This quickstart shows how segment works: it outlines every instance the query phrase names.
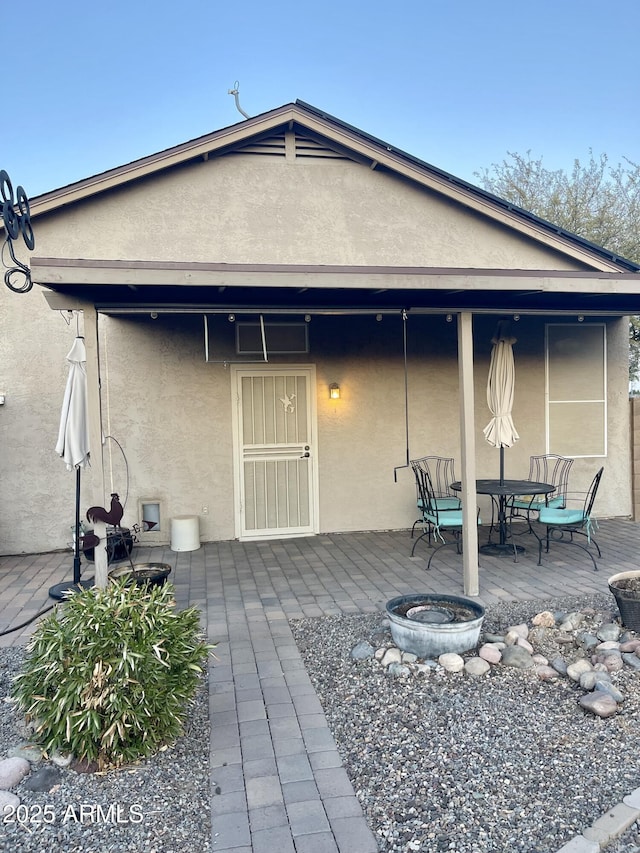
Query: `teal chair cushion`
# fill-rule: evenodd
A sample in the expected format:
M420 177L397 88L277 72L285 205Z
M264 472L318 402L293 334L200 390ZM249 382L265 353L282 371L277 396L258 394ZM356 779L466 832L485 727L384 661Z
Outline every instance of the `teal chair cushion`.
M434 499L438 510L456 510L460 509L461 505L460 499L453 497L442 497ZM419 509L423 509L423 503L421 499L418 498L417 505Z
M455 497L440 497L435 499L437 507L440 510L448 511L453 510L459 510L461 507L461 503L459 499Z
M550 498L547 503L544 498L531 500L526 498L526 496L517 496L513 502L513 507L519 509L534 511L539 511L546 508L561 507L564 502L561 496Z
M542 524L571 526L576 525L580 526L585 524L586 518L583 509L565 509L549 507L545 507L540 510L539 516L539 520Z
M461 509L456 509L439 512L437 517L430 513L424 513L424 520L437 527L442 528L462 528L463 524L463 514ZM480 525L481 521L479 514L476 522Z
M514 498L512 506L515 508L525 510L538 511L542 507L546 506L544 501L528 499L524 495Z

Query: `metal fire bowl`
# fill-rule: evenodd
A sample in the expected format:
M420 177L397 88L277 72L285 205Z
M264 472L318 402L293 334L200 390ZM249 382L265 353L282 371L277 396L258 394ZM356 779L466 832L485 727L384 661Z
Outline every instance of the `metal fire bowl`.
M394 644L403 651L413 653L419 658L430 658L437 659L439 655L448 652L463 653L476 647L485 613L484 607L470 599L452 595L423 593L400 596L387 602L386 611ZM461 621L453 621L448 618L449 613L454 614L454 619L458 618L457 613L462 607L470 616ZM433 621L433 616L442 618L442 614L446 616L446 621L437 622ZM426 612L428 621L422 621L421 615Z
M427 605L421 605L409 609L406 614L406 617L421 623L438 624L453 622L455 615L452 610L444 607L439 607Z
M164 584L172 570L169 564L157 562L151 562L147 563L136 563L132 565L124 565L112 570L109 574L109 578L116 579L126 579L138 585L143 585L158 586Z

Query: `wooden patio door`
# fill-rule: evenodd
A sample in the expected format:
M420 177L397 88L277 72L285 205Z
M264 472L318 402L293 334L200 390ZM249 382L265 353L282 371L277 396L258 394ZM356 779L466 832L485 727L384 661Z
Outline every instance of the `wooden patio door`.
M317 515L315 437L315 371L313 367L232 367L234 401L236 480L236 534L242 540L299 536L317 532Z

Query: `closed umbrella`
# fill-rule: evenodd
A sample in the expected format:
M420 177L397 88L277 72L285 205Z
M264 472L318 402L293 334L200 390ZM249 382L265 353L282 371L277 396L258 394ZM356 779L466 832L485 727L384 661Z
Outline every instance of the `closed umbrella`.
M73 585L68 582L59 584L49 590L50 597L62 598L67 589L73 591L81 586L90 586L91 582L80 582L80 507L81 469L89 464L90 456L88 428L87 398L86 354L84 338L77 336L67 356L69 370L62 407L56 452L64 461L68 470L76 470Z
M511 447L519 438L511 414L514 400L515 388L515 367L513 349L516 339L510 336L509 322L501 321L492 342L491 358L487 386L487 402L493 416L483 431L487 441L494 446L500 448L500 482L504 482L504 447Z

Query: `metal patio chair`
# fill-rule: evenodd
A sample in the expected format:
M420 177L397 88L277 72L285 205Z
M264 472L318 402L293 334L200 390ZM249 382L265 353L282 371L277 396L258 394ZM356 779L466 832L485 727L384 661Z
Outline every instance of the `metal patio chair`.
M427 571L430 567L433 557L441 548L452 545L456 546L458 553L462 553L460 540L463 527L463 516L461 504L458 499L458 508L451 507L447 508L439 507L438 499L428 469L411 463L416 477L422 509L422 518L423 532L415 541L412 548L411 554L413 558L418 542L426 537L431 547L431 539L440 540L440 544L435 546L427 565ZM454 537L452 541L447 541L443 535L449 531ZM477 524L481 523L479 511L477 517Z
M567 493L565 507L542 507L539 512L539 523L545 527L545 532L541 537L533 530L534 534L538 540L538 565L542 565L542 546L545 541L548 554L551 541L557 543L572 544L582 549L588 554L594 565L594 571L598 571L597 563L588 546L593 544L597 550L598 558L602 556L599 546L592 534L597 525L593 512L593 508L604 469L602 466L594 478L585 496L578 493ZM585 537L587 545L582 544L573 538L578 535Z
M444 510L461 509L461 499L451 490L450 485L456 480L454 466L454 457L424 456L409 461L416 478L416 501L420 516L414 523L411 530L411 539L414 535L415 527L423 522L422 514L424 506L420 491L419 472L423 471L428 474L433 488L433 495L437 508Z
M564 508L568 489L569 473L574 459L554 454L530 455L530 466L528 480L535 482L549 483L555 486L554 491L548 495L515 496L510 503L510 522L517 518L524 518L527 523L527 530L521 532L534 533L531 525L532 513L536 518L543 507Z

